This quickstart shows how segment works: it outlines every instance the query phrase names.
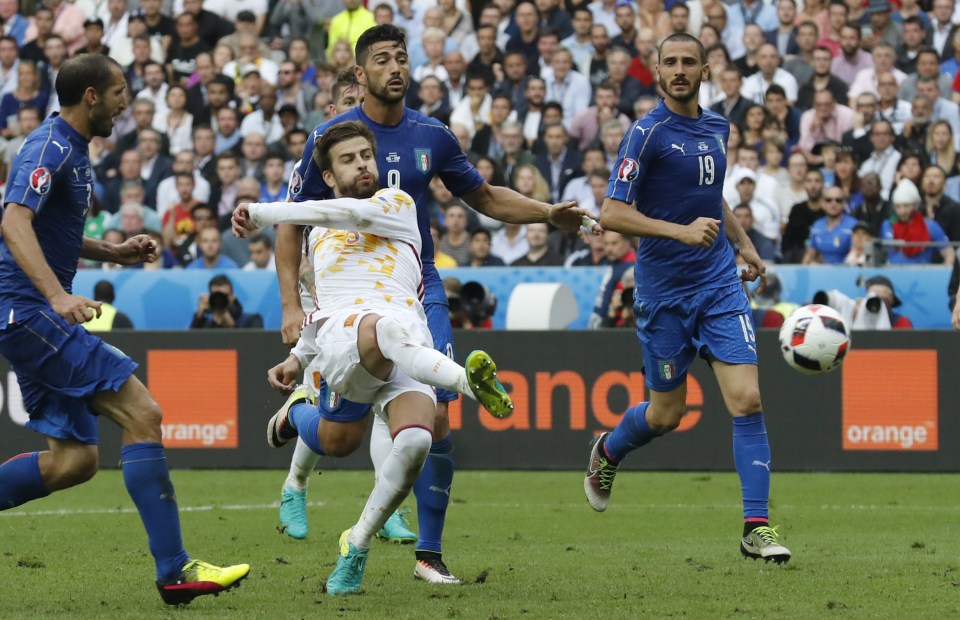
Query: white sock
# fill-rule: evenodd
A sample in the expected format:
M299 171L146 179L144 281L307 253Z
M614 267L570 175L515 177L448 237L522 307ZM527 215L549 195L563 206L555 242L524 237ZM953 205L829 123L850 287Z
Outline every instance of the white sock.
M435 349L426 347L414 342L409 332L397 320L387 317L381 317L376 325L377 342L384 357L390 360L407 375L419 382L453 391L459 392L474 399L473 392L469 385L464 368Z
M375 482L383 465L393 449L393 441L388 424L381 415L373 415L373 423L370 440L370 456L374 468Z
M314 452L298 437L292 458L290 469L284 485L287 488L300 492L306 490L308 486L310 476L314 469L321 455Z
M423 428L411 426L403 429L394 437L392 450L383 464L374 487L358 522L353 527L348 540L358 549L369 548L371 539L384 525L387 520L409 494L424 465L432 443L432 433Z

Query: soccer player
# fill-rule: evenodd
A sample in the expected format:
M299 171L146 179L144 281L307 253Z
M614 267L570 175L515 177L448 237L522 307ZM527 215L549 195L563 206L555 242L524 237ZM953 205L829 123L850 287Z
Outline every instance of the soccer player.
M159 247L148 235L138 235L119 245L83 237L84 219L90 204L93 180L87 145L94 136L107 137L112 133L114 119L126 107L126 82L121 66L102 54L81 54L67 61L60 70L55 85L61 108L28 136L13 163L5 198L0 249L0 352L15 370L29 418L26 426L46 436L49 450L18 455L0 465L0 511L85 482L96 473L98 465L98 415L109 419L123 428L121 459L124 483L140 514L156 565L157 587L165 604L184 604L201 595L217 593L237 585L250 572L247 564L221 568L190 558L183 547L176 500L161 442L161 411L144 385L132 374L138 365L120 351L85 330L81 325L100 315L100 303L71 292L79 258L129 265L156 260Z
M372 403L389 424L393 447L379 466L377 481L357 524L342 533L337 567L327 582L328 595L349 594L360 590L371 540L409 493L426 460L431 444L436 398L432 385L473 396L498 418L508 415L514 406L496 376L496 367L486 353L477 350L467 357L466 370L434 348L423 307L422 239L417 223L417 209L411 197L400 189L379 189L375 136L364 124L353 120L329 127L317 143L314 158L336 198L328 200L241 205L234 212L234 232L239 236L271 224L288 223L320 227L324 231L312 248L318 306L310 316L296 347L272 381L287 386L306 368L308 378L316 370L326 379L330 389L357 403ZM349 435L355 449L363 438L366 420L344 421L321 417L319 409L308 402L307 391L298 387L268 424L268 442L277 448L297 436L316 450L322 450L320 442L335 435Z
M687 371L698 353L711 363L726 405L733 418L733 453L742 488L744 524L740 548L744 556L785 563L791 552L781 544L776 530L768 525L768 504L771 460L758 384L757 357L750 305L741 282L762 277L764 267L754 247L722 198L729 125L725 119L698 106L699 89L708 72L703 46L696 38L684 33L670 35L660 44L657 74L664 97L650 114L634 123L621 144L601 212L601 225L606 229L644 238L639 247L636 265L635 312L650 400L629 408L614 431L600 435L592 448L584 488L592 509L606 510L619 463L628 453L677 428L685 411ZM739 278L732 244L736 244L746 267Z
M308 139L303 157L290 177L291 195L294 201L325 198L329 189L312 156L314 144L330 125L348 120L360 121L370 127L376 137L381 186L405 190L418 206L417 222L423 241L424 303L435 347L452 358L454 354L449 315L442 282L433 263L434 250L429 233L428 197L430 180L437 174L453 194L462 197L472 208L491 217L510 223L547 222L569 231L578 230L585 211L568 202L552 206L531 200L508 188L490 186L468 162L453 134L441 123L402 105L409 85L409 67L404 33L393 25L381 25L368 29L356 43L357 77L364 90L363 104L317 127ZM417 500L420 535L416 547L415 577L434 583L458 583L441 558L441 538L454 469L446 403L457 398L455 392L439 391L434 440L424 469L413 488ZM283 309L283 339L290 345L297 340L304 317L297 290L302 230L290 225L281 225L277 233L277 266ZM375 453L391 450L387 428L375 418L371 442L371 454L374 464L384 460ZM321 394L322 405L338 402L339 414L362 420L368 407ZM310 471L316 463L316 455L300 455L305 459L297 465L302 471ZM305 503L305 494L298 494L296 501Z

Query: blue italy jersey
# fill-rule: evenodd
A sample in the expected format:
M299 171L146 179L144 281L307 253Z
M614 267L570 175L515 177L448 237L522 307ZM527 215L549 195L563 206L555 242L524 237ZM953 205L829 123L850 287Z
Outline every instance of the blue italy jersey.
M726 142L729 131L728 121L721 116L705 110L695 120L669 111L662 99L657 107L642 119L633 124L621 143L618 159L611 175L606 196L636 206L639 212L650 218L686 225L703 216L721 221L719 238L709 248L693 247L671 239L642 238L637 252L636 275L636 300L641 301L663 300L739 282L732 248L723 231L724 210L722 192L726 168Z
M13 161L5 195L5 204L16 203L31 209L35 214L33 228L46 260L66 292L72 292L72 285L81 251L85 219L92 195L92 180L88 141L57 114L47 119L27 137ZM7 325L12 309L18 314L27 309L48 306L48 302L19 267L4 240L0 238L0 330Z
M428 208L432 201L429 184L434 175L438 175L450 191L457 196L468 194L481 186L483 179L466 157L457 140L444 124L409 108L404 108L404 119L396 126L379 125L364 114L358 106L318 126L308 138L302 158L295 168L290 180L290 194L294 201L312 200L327 198L329 190L313 157L315 143L330 125L347 121L360 121L370 128L376 137L377 159L381 188L400 188L415 200L418 211L418 223L423 243L421 259L426 269L433 266L434 249L429 227L430 215Z

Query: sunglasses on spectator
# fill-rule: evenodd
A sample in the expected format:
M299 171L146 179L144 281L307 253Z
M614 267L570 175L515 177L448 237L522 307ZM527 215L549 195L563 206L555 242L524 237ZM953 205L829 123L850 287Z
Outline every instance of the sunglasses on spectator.
M830 197L825 197L821 199L825 202L830 202L843 203L844 199L842 198Z

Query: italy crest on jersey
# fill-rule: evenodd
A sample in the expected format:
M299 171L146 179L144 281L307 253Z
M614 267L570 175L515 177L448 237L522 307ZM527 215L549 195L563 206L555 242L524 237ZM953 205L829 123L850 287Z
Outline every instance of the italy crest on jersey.
M432 149L415 149L415 157L417 169L426 174L430 170L432 162Z

